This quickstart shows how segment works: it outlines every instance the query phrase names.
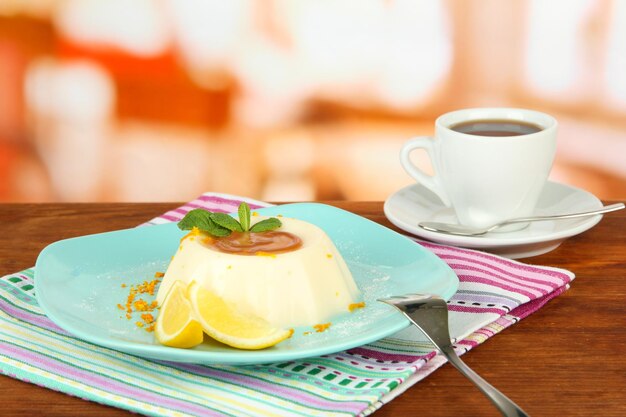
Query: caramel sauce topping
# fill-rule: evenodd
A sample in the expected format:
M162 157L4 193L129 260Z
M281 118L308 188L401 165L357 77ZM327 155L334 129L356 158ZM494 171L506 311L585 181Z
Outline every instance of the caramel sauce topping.
M207 245L221 252L242 255L269 255L294 251L302 246L302 240L297 236L291 233L282 231L267 231L265 232L253 233L247 232L243 233L239 232L234 232L227 236L214 239Z

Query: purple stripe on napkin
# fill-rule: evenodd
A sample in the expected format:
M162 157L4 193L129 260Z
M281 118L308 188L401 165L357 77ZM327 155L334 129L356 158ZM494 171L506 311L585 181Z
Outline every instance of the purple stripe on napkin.
M91 386L113 394L131 398L147 403L157 404L175 410L196 415L219 416L223 414L212 411L203 406L192 403L186 400L179 400L165 396L161 393L154 393L142 387L134 387L107 377L96 374L59 361L41 354L16 346L4 343L0 343L0 352L12 358L47 371L66 376L76 381L80 381L86 383Z

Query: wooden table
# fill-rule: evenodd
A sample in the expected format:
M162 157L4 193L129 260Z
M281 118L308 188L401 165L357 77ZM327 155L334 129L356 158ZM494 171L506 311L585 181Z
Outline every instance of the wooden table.
M555 266L572 270L577 276L570 290L550 302L542 309L462 357L467 364L520 405L532 416L626 416L626 362L623 351L626 346L626 210L606 215L596 228L565 241L556 251L537 257L525 259L526 263ZM0 276L32 266L38 254L46 245L60 239L134 226L179 205L175 203L153 204L12 204L0 206ZM449 365L443 367L375 413L376 416L498 416L498 412L468 381ZM131 413L75 398L0 375L0 416L123 416ZM381 202L328 202L383 224L392 227L383 214Z

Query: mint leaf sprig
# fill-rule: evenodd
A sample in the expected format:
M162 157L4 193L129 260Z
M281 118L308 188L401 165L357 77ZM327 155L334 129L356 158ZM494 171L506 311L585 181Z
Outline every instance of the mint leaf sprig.
M253 225L249 230L255 233L273 230L279 228L282 224L280 220L272 217L261 221Z
M216 223L213 219L210 212L200 209L194 209L189 211L182 220L177 223L180 230L191 230L195 227L216 237L222 237L230 235L231 231Z
M244 202L242 202L239 206L238 211L239 221L243 231L247 231L249 230L250 222L250 209L248 205Z
M258 233L277 229L282 225L281 221L274 217L263 220L250 227L250 209L247 203L242 202L238 209L239 222L229 215L222 213L215 213L202 209L194 209L188 212L177 224L181 230L190 230L196 227L200 230L216 237L223 237L228 236L233 232L247 232Z

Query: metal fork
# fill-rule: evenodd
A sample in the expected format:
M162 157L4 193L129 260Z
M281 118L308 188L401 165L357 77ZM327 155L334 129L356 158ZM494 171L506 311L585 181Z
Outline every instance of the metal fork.
M529 417L519 406L483 379L469 367L458 357L453 348L448 327L448 311L446 301L436 295L422 294L408 294L401 296L395 296L378 300L396 308L404 314L434 345L448 360L454 367L476 385L494 404L505 417Z

